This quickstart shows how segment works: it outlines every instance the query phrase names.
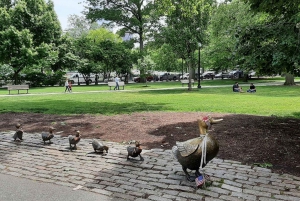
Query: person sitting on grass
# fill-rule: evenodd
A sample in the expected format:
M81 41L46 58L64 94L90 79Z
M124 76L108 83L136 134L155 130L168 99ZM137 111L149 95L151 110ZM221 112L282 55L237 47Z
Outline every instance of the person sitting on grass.
M254 84L252 82L250 85L250 89L247 90L247 92L252 93L256 92L256 89Z
M242 92L242 87L239 87L239 86L238 82L234 82L236 83L233 85L233 92L238 92L242 93L243 91Z

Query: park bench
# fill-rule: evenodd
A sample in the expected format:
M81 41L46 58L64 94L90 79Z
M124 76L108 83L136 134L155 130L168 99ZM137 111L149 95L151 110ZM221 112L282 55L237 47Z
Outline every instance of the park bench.
M111 87L115 87L116 85L116 83L114 82L108 82L108 85L110 88L111 91ZM119 87L123 87L123 91L124 90L125 84L122 80L120 83L119 81Z
M7 89L8 89L10 95L10 91L13 90L18 90L18 94L19 94L19 90L27 90L27 93L28 95L29 85L7 85Z
M183 79L181 80L180 80L183 87L185 85L183 84L188 84L189 82L189 80L187 79ZM193 87L194 85L194 79L191 79L191 83Z

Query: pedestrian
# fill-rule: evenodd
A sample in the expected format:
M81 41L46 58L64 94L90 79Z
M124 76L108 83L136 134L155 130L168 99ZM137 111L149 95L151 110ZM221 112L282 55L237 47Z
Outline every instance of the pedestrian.
M72 92L72 85L71 81L68 82L69 88L69 92Z
M116 86L115 86L114 90L119 90L119 78L120 77L116 76L115 79Z
M67 91L70 92L68 79L66 79L65 84L65 94Z

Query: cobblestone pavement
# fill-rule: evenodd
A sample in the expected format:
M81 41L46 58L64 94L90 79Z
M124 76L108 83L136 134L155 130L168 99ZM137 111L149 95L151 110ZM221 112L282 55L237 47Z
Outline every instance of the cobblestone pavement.
M48 145L44 145L40 134L24 134L24 141L20 142L14 142L12 138L14 131L8 132L0 132L0 173L46 182L101 194L113 200L136 200L141 201L145 200L164 201L192 201L196 200L207 201L230 201L249 200L272 201L279 200L300 201L300 177L296 177L291 175L281 175L273 173L268 169L243 165L239 162L219 159L215 159L204 168L204 172L210 175L211 179L210 185L205 189L195 189L195 182L188 182L185 177L179 163L174 160L170 150L155 149L149 150L143 150L142 155L145 161L134 160L126 161L127 153L126 148L128 145L106 142L110 148L108 154L95 154L91 144L92 139L82 139L78 145L78 150L70 151L67 138L56 135L52 140L54 144Z

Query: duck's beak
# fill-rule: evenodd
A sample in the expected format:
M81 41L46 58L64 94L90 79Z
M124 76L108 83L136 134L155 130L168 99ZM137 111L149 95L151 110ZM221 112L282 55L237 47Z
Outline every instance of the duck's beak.
M210 119L211 124L217 123L221 121L223 121L223 119L215 119L211 118L211 121Z

